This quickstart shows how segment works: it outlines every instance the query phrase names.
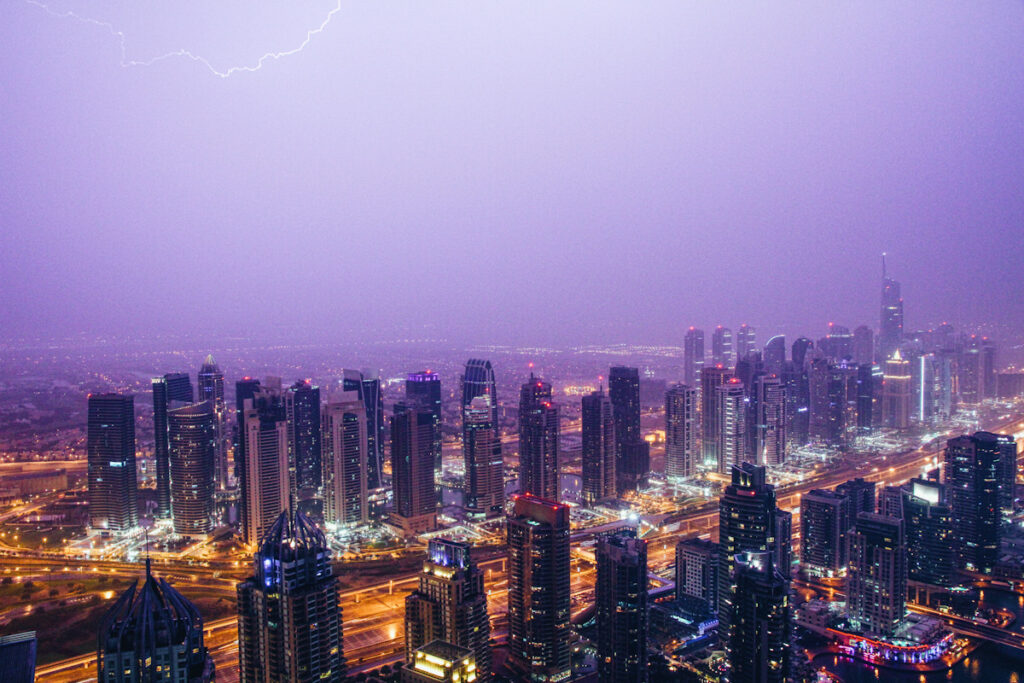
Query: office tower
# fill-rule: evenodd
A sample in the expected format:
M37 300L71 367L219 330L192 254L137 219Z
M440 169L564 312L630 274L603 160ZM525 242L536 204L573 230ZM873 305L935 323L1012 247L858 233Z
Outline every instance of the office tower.
M353 526L369 523L368 446L368 428L365 405L359 393L355 391L345 391L332 397L323 410L321 451L322 459L323 513L326 524L342 526Z
M988 399L995 398L997 394L996 375L996 346L994 341L984 337L981 342L981 351L982 397Z
M746 463L731 467L732 483L725 489L720 501L719 544L719 570L718 609L721 633L728 633L733 601L734 587L732 583L736 554L746 552L766 552L778 556L777 524L779 520L774 487L766 482L766 468Z
M677 598L687 596L702 599L713 613L718 611L719 569L719 545L710 541L698 538L680 540L675 547L675 577Z
M1013 435L994 435L1000 454L1000 468L999 472L1000 486L999 505L1004 526L1009 527L1013 526L1015 490L1017 478L1017 450L1016 441Z
M706 367L702 369L700 381L701 401L701 441L702 457L705 467L718 469L720 459L718 452L719 416L717 409L717 388L727 382L732 376L730 371L721 367Z
M810 361L808 379L810 402L810 435L812 440L821 444L838 448L846 447L857 431L857 421L858 371L856 367L844 363L832 364L822 357Z
M617 492L615 422L611 401L603 391L599 390L583 397L581 402L582 486L583 500L586 505L592 506L600 502L615 499Z
M958 369L958 385L960 402L973 405L979 403L983 400L985 392L984 385L984 365L982 355L981 339L974 334L965 342L960 352L957 365Z
M869 434L873 431L874 419L874 408L876 400L877 390L874 374L874 367L870 363L857 366L856 383L856 430L858 434Z
M874 358L874 334L872 329L865 325L860 325L853 331L852 346L852 360L859 365L872 365Z
M900 283L888 277L885 268L885 257L883 253L883 275L881 297L881 304L880 325L878 341L880 363L890 359L897 350L902 339L903 331L903 302L900 292Z
M933 422L948 419L953 412L953 387L952 364L949 358L935 353L929 353L919 356L916 387L917 398L913 412L919 422Z
M675 384L665 393L665 430L666 434L665 457L666 475L672 480L680 480L697 475L699 422L697 413L698 403L698 390L684 384Z
M99 629L97 656L98 680L107 683L134 683L142 681L182 681L188 683L208 683L214 680L214 663L204 645L203 620L196 607L164 580L153 577L147 558L145 580L140 590L138 579L122 594L102 619Z
M852 358L853 337L848 328L830 322L828 328L827 336L819 340L818 348L822 351L823 355L833 362L848 360Z
M38 643L35 631L30 631L0 636L0 679L6 683L34 683Z
M529 381L522 385L519 406L519 487L521 492L533 494L539 497L555 500L559 498L558 470L559 466L559 423L558 408L552 403L551 385L536 378L531 374Z
M768 340L764 346L763 361L765 371L770 374L781 375L786 361L786 348L784 335L775 335Z
M742 324L737 331L736 344L736 356L738 360L744 358L749 354L757 350L756 341L755 329L747 324Z
M157 493L156 518L167 518L171 515L170 481L168 449L167 412L176 402L180 405L193 403L193 389L188 375L184 373L174 373L152 379L154 434L154 456L156 473Z
M701 374L705 364L704 331L691 326L687 332L684 338L683 380L687 385L699 387L702 378Z
M563 681L571 677L570 578L570 527L568 506L526 494L517 497L507 525L507 543L509 555L508 598L510 664L531 681Z
M407 597L405 603L405 636L407 661L414 664L416 650L436 640L463 647L472 653L475 661L478 677L486 681L490 676L491 664L490 629L483 573L473 561L470 544L445 539L431 539L428 546L427 557L420 574L418 588Z
M229 429L227 421L227 409L225 401L224 374L214 360L212 354L207 356L202 365L197 376L198 398L199 402L210 401L212 405L215 418L216 431L215 484L217 490L226 490L232 486L229 464Z
M715 329L712 335L712 363L723 367L730 368L735 366L736 358L733 347L732 331L728 328L719 325Z
M294 496L302 492L309 494L315 492L321 485L322 432L321 427L321 399L319 387L307 381L299 380L294 383L284 395L288 426L290 460L289 464L291 487Z
M239 679L243 683L264 683L268 681L291 681L297 683L311 683L315 681L339 682L345 680L346 668L343 646L343 630L338 581L333 575L330 559L331 552L322 532L304 515L287 511L281 513L263 539L253 561L254 575L237 586Z
M380 377L367 377L367 373L345 368L342 372L341 384L343 392L356 392L364 405L367 428L367 486L370 491L383 487L382 468L384 448L386 438L383 401Z
M189 537L200 537L212 531L215 508L214 495L216 487L216 471L219 435L214 402L209 399L202 402L171 409L167 413L171 486L171 501L174 530L178 534Z
M89 394L88 401L87 440L89 517L91 528L120 532L127 531L138 525L135 447L134 403L133 396L108 394Z
M849 499L849 523L852 528L861 512L874 512L876 508L876 501L875 482L867 481L862 478L849 480L837 486L835 492Z
M498 419L498 410L495 375L490 360L470 359L466 363L462 381L462 400L461 404L463 408L468 407L476 397L489 396L493 413L492 420L497 429Z
M732 581L736 586L734 618L725 634L729 667L726 680L735 683L782 683L789 681L791 624L789 605L789 581L774 567L772 554L761 552L746 552L738 554Z
M766 465L779 465L785 462L786 453L785 418L785 390L779 377L762 375L755 378L750 403L750 413L753 417L752 452L747 454L759 464Z
M882 389L883 397L883 426L895 429L907 429L910 423L911 409L911 388L912 380L910 370L910 363L902 358L899 349L896 349L891 357L885 363L885 370Z
M490 393L473 397L469 405L463 407L463 449L465 473L465 506L469 516L480 519L496 517L504 513L504 471L500 436L495 419L496 414Z
M738 465L745 459L747 442L746 437L747 419L746 408L747 400L744 386L737 378L733 378L716 388L716 397L713 420L717 427L715 451L718 457L717 471L723 474L728 473L734 465Z
M802 495L800 503L801 533L801 563L803 571L809 576L832 577L845 572L846 564L846 544L847 534L851 526L849 513L850 505L849 499L840 493L824 489L817 489Z
M988 432L978 432L971 436L966 435L950 439L945 450L945 481L950 503L955 546L959 567L990 574L998 559L1001 537L1001 509L1009 482L1006 471L1009 448L1003 445L1004 437Z
M810 391L808 374L805 368L791 361L784 363L781 379L784 387L785 401L785 427L788 450L793 450L807 444L809 440L810 414Z
M630 490L634 490L645 486L649 469L649 457L646 450L640 444L642 440L640 420L639 374L637 368L616 366L610 369L609 378L609 397L612 404L615 426L616 451L617 455L616 467L617 489L620 494Z
M847 610L850 621L863 632L886 636L892 636L904 616L907 591L907 576L906 569L907 551L904 539L903 520L864 511L858 516L849 540L849 565L847 583Z
M401 672L401 683L471 683L487 679L477 669L477 665L472 651L440 640L436 640L417 649Z
M233 428L233 434L232 455L234 471L234 476L239 488L238 513L244 527L247 516L246 508L248 487L245 481L246 460L245 455L245 410L244 405L246 399L253 399L260 388L260 383L258 379L246 377L235 383L236 423Z
M409 535L422 533L436 528L437 496L434 485L434 440L436 423L433 411L422 404L396 404L391 421L391 451L394 498L393 522Z
M650 444L643 440L622 444L622 457L616 465L617 488L620 495L629 491L642 491L648 487L650 470Z
M648 681L647 660L648 588L647 545L645 540L637 538L635 530L624 530L598 538L595 554L597 566L595 592L597 631L597 648L598 680L602 683L628 682L641 683Z
M432 450L435 474L438 479L442 476L442 405L441 382L438 374L430 370L408 374L405 385L406 399L408 403L417 405L431 413L434 423Z
M818 443L829 443L831 430L830 419L833 415L829 401L830 364L826 358L817 358L810 361L807 366L809 394L809 436L811 441Z
M282 512L290 506L291 498L290 492L288 423L282 393L278 385L256 388L252 398L245 398L241 416L242 422L243 474L241 478L243 503L242 534L246 543L253 547L265 536Z
M903 519L904 515L903 502L903 491L901 487L893 485L883 487L878 497L878 514Z
M755 351L742 358L737 361L733 375L737 378L749 389L753 388L754 380L758 377L768 374L765 370L763 360L760 352Z
M912 480L905 489L902 505L907 551L907 571L909 580L945 587L953 585L956 560L953 544L954 540L950 507L945 503L946 497L945 488L939 483L919 478Z
M805 337L800 337L793 342L791 349L791 353L792 361L799 367L803 367L807 359L808 353L814 346L813 342L809 339Z

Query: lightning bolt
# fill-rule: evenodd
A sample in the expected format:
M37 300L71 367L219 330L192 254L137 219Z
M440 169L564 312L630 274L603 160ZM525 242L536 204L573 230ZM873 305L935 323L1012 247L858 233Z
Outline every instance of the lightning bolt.
M80 15L72 11L59 12L38 0L24 0L29 4L39 7L52 16L64 19L73 19L82 23L98 26L105 29L119 41L121 55L120 66L126 68L142 66L146 67L171 58L185 58L204 66L212 75L225 79L237 73L259 71L268 61L276 61L300 52L308 46L315 36L323 32L330 23L332 19L342 8L342 0L337 0L336 6L329 11L321 24L317 27L307 31L305 39L296 47L289 50L277 52L267 52L258 58L254 65L233 66L225 70L219 70L207 59L184 48L144 60L128 59L126 35L111 23Z

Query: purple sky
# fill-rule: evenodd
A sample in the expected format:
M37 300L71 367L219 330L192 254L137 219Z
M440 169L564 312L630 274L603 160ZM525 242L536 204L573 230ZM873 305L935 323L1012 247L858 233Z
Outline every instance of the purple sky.
M127 60L145 61L182 47L210 64L175 56L147 66L121 66L120 39L104 26L56 16L36 5L10 0L0 30L0 334L92 332L271 335L290 328L296 337L427 337L480 342L574 343L632 341L679 344L685 326L752 323L762 343L773 331L823 333L827 322L877 325L880 252L890 252L890 272L903 282L908 329L942 321L1024 323L1024 4L1017 2L758 3L680 2L349 2L297 53L221 79L212 72L257 63L262 53L294 49L325 20L336 1L302 2L221 3L51 2L52 11L74 10L123 32Z

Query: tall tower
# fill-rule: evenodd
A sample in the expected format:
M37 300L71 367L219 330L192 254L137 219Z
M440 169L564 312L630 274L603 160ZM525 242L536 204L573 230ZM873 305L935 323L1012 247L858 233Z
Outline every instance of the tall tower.
M609 378L609 397L612 404L615 426L616 452L616 486L619 494L640 488L646 484L649 471L649 453L647 444L643 442L641 432L639 388L639 372L637 368L615 366L610 369Z
M367 427L367 485L370 490L379 489L382 485L382 465L384 445L386 436L384 424L384 411L380 377L368 377L368 373L346 369L342 371L341 383L343 392L356 392L364 405Z
M407 597L405 603L405 632L407 661L414 662L415 651L436 640L463 647L474 653L478 680L489 680L491 667L490 628L483 574L473 560L470 545L446 539L430 539L426 558L420 575L418 588Z
M616 448L614 412L611 401L601 389L583 397L581 410L582 462L582 477L583 499L585 504L592 506L600 502L614 499L616 495Z
M152 383L154 426L154 455L157 485L157 499L156 518L168 518L171 512L168 430L167 423L167 413L170 408L193 403L193 390L189 377L186 373L175 373L153 378Z
M551 385L536 378L531 374L529 381L522 385L520 396L519 413L519 471L520 491L556 501L559 496L559 423L558 408L552 402Z
M904 539L903 520L867 512L858 515L849 543L849 572L847 580L847 608L850 620L864 631L890 637L903 619L907 592L907 551Z
M701 373L705 364L704 331L691 326L684 337L683 379L686 384L699 387L702 377Z
M757 351L755 329L747 324L742 324L738 329L736 341L736 351L737 359L742 359L752 352Z
M138 525L135 448L134 400L132 396L109 393L105 394L90 394L88 399L87 447L88 469L88 493L90 524L92 528L121 532L130 530Z
M123 593L102 619L99 629L97 656L98 680L111 683L135 683L141 681L184 681L188 683L212 683L216 669L204 643L203 620L196 607L165 581L154 577L147 558L145 580L140 589L138 579Z
M504 513L504 471L500 436L495 419L496 412L492 403L493 395L484 393L471 399L470 404L463 407L463 448L465 475L465 491L466 509L470 516L482 519L496 517Z
M784 335L775 335L766 342L763 356L765 371L770 374L781 375L786 362L786 348Z
M470 359L466 363L462 381L462 403L463 408L467 407L472 403L473 399L482 396L489 396L492 409L492 421L496 429L498 424L498 408L495 375L493 368L489 360L475 359Z
M751 399L754 432L751 439L753 446L752 456L758 464L774 466L785 462L786 453L785 390L779 377L771 375L762 375L755 378Z
M697 538L680 540L677 544L675 550L676 565L675 570L676 592L677 598L685 595L703 600L712 613L717 613L718 609L719 572L719 545L708 540Z
M219 433L214 401L205 399L203 402L172 409L167 412L171 485L171 501L174 532L187 537L200 537L213 530L215 479L215 471Z
M723 367L730 368L735 366L736 358L733 347L732 331L720 325L715 328L712 337L712 363Z
M391 421L391 450L394 499L393 521L409 536L431 530L436 527L437 496L434 485L434 456L435 416L430 409L419 404L396 404Z
M352 526L369 523L368 496L368 435L365 405L358 392L352 391L335 396L324 408L322 420L322 453L323 511L325 523L341 526Z
M881 295L880 328L878 342L880 363L890 359L898 348L903 336L903 323L904 311L899 282L887 276L885 264L885 253L882 257L883 273Z
M433 420L433 435L431 447L435 473L435 478L440 479L442 472L442 394L440 376L429 369L421 372L408 374L405 385L406 401L430 412Z
M330 562L331 551L322 532L301 513L292 514L287 511L282 513L269 529L254 557L254 575L237 586L239 670L239 680L245 683L263 683L267 681L291 681L306 683L317 681L339 682L345 679L346 665L343 648L342 612L339 602L339 587Z
M746 433L747 421L745 388L738 378L731 378L729 381L716 387L716 400L713 409L715 413L713 418L717 428L715 436L715 451L718 457L717 471L722 474L730 472L732 467L741 463L746 456Z
M852 350L853 361L859 365L872 365L874 357L874 334L872 329L865 325L860 325L853 331Z
M666 474L670 479L679 480L695 476L697 472L699 423L697 412L699 391L684 384L675 384L666 392L665 405L665 427L666 435L665 458Z
M288 425L283 396L279 388L263 387L256 390L252 398L245 398L242 415L243 429L244 474L241 479L244 514L242 518L242 529L245 542L254 547L265 535L283 510L289 508L291 500L288 456L289 452Z
M509 551L508 598L510 663L531 681L565 681L571 677L570 615L571 599L570 572L570 527L568 506L527 494L517 497L507 525L507 543Z
M944 487L937 482L921 479L914 479L904 488L902 506L907 549L907 572L909 580L946 587L952 586L956 562L951 512Z
M319 387L307 381L298 380L284 393L288 427L289 447L290 451L291 487L293 494L297 495L301 492L312 493L321 486L321 399Z
M910 368L910 363L902 358L898 347L885 363L885 371L882 388L883 398L883 426L898 429L907 429L910 424L912 388L912 378Z
M846 568L846 549L847 534L851 526L850 515L850 500L845 496L832 490L816 489L804 494L800 499L801 521L801 564L804 571L811 576L831 577L840 575Z
M732 580L736 587L734 611L735 618L729 625L727 647L729 666L727 680L733 683L783 683L789 680L791 623L789 611L789 582L774 565L772 554L763 552L744 552L736 557L735 570Z
M602 683L643 683L648 680L647 663L648 605L648 574L646 541L637 538L634 530L624 530L599 538L596 549L597 573L595 591L597 639L598 680Z
M727 382L732 376L730 371L722 367L706 367L702 369L700 385L701 397L701 438L702 458L706 467L713 467L717 469L720 458L718 452L718 442L719 424L717 406L717 388Z
M198 401L211 401L215 417L216 432L215 485L218 490L226 490L232 486L229 463L229 429L227 421L227 411L225 400L224 375L211 354L206 357L197 375L198 395Z

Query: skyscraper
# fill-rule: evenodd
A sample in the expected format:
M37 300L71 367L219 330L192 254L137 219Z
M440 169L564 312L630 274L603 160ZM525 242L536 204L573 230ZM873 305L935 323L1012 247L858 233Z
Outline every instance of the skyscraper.
M912 382L910 363L902 358L898 347L884 364L885 370L882 389L883 397L883 426L895 429L907 429L910 424L911 410Z
M784 335L775 335L766 342L764 349L763 359L765 371L770 374L781 375L786 361L786 348Z
M687 385L699 387L702 379L701 373L705 365L704 331L691 326L684 337L683 380Z
M254 556L254 575L237 586L239 679L243 683L264 683L268 681L293 681L297 683L312 683L316 681L339 682L345 679L346 665L343 648L343 632L338 581L333 575L330 560L331 551L322 532L304 515L285 511L272 524Z
M810 576L833 577L845 572L847 559L846 554L847 535L851 526L850 515L850 500L840 493L825 489L816 489L804 494L800 501L801 535L801 565L804 572Z
M862 631L883 636L891 636L903 618L907 593L906 552L902 519L865 512L858 515L849 543L849 568L847 582L847 608L850 621Z
M204 644L203 620L196 607L165 581L154 577L147 558L145 580L140 589L138 579L122 594L102 619L99 629L97 655L98 680L107 683L135 683L145 681L181 681L187 683L209 683L214 680L215 666Z
M138 525L135 446L134 401L132 395L104 394L90 394L88 398L87 445L88 471L88 491L90 526L95 529L124 532Z
M752 416L753 434L748 438L753 447L747 455L759 464L772 466L784 463L786 458L785 390L779 377L771 375L762 375L755 378L750 398L749 412Z
M885 268L885 257L883 253L883 277L882 282L880 323L878 343L879 349L879 361L883 362L891 358L898 348L903 336L903 300L900 293L900 283L893 279L888 277Z
M714 436L716 453L718 458L717 471L723 474L730 472L732 467L741 463L746 457L747 400L744 385L736 378L732 378L727 382L716 387L716 399L713 409L715 414L713 419L718 429Z
M471 517L482 518L494 518L504 513L504 472L500 434L497 427L492 394L485 393L472 398L470 404L463 407L463 449L465 472L465 507Z
M869 327L865 325L860 325L853 331L852 350L852 355L853 361L859 365L872 365L874 357L874 337L873 330Z
M519 407L519 479L521 492L552 500L559 500L559 425L558 408L552 403L551 385L536 378L531 374L529 381L522 385Z
M393 522L409 535L421 533L435 528L437 499L434 484L434 453L435 417L430 409L419 404L396 404L391 421L391 449L394 501Z
M598 539L596 550L597 572L595 591L597 630L597 646L598 680L603 683L647 682L648 582L647 553L646 541L637 538L634 530L625 530L603 536Z
M814 348L813 342L809 339L805 337L800 337L793 342L791 354L792 360L798 367L803 367L807 359L809 351Z
M483 680L478 674L475 658L471 650L440 640L436 640L414 650L409 661L401 671L401 683L472 683Z
M507 543L509 551L508 598L510 663L530 681L565 681L571 676L570 623L571 592L570 581L570 527L568 506L526 494L517 497L507 525Z
M493 413L492 421L497 429L498 421L498 408L496 388L495 373L489 360L475 359L470 359L466 363L462 381L462 400L461 404L463 408L468 407L476 397L489 396Z
M641 479L646 480L647 471L643 471L642 462L638 463L638 445L641 440L639 381L639 372L637 368L614 366L609 371L609 397L612 404L615 426L615 434L617 457L616 467L617 487L619 493L638 488Z
M603 501L613 500L617 494L616 481L616 451L615 424L612 405L610 400L602 389L583 396L581 410L582 466L582 490L584 503L591 506Z
M914 479L905 487L902 507L907 549L907 570L908 580L941 586L952 586L956 561L950 506L946 502L945 488L939 483L922 479Z
M366 373L357 370L345 369L342 373L341 385L344 392L356 392L364 405L367 428L367 459L366 464L368 489L372 491L382 486L382 468L384 445L386 438L383 401L380 377L368 377Z
M287 416L290 459L289 465L292 491L297 496L301 491L310 494L321 486L321 461L322 453L321 436L321 399L319 387L307 381L299 380L294 383L284 395Z
M359 393L355 391L347 391L333 397L324 408L322 419L322 440L321 444L322 464L323 507L324 521L330 524L345 526L365 524L369 521L368 492L368 435L365 405Z
M752 352L757 351L755 329L747 324L742 324L738 329L736 341L736 349L737 359L742 359Z
M405 603L405 636L407 661L415 664L415 651L433 641L439 640L465 648L474 654L478 679L483 680L490 678L491 663L490 628L483 574L472 559L471 545L446 539L430 539L428 546L427 557L420 574L418 588L407 597Z
M850 528L852 528L861 512L874 512L876 508L876 483L862 478L857 478L836 486L835 492L849 499L849 510Z
M428 369L421 372L408 374L405 385L406 401L430 412L434 422L432 448L435 476L439 479L442 473L442 403L441 382L438 374Z
M241 465L244 471L241 478L243 503L242 532L246 543L254 547L267 533L282 511L289 507L291 500L288 456L289 450L288 427L283 396L278 386L258 387L251 398L245 398L241 418L243 426L241 442L244 455Z
M701 439L702 457L705 467L717 468L721 459L718 453L719 413L717 409L717 388L728 381L732 375L730 371L722 367L706 367L702 369L700 385L701 397Z
M719 568L719 545L710 541L698 538L680 540L675 547L675 571L676 593L677 597L688 596L704 600L712 613L718 612Z
M733 347L732 331L728 328L719 325L715 329L712 335L712 363L723 367L730 368L735 366L736 358Z
M733 611L734 617L727 629L727 650L729 666L727 680L732 683L782 683L789 681L791 621L789 611L789 581L774 567L771 552L745 552L737 555L732 580L736 587Z
M202 365L197 376L198 394L198 401L211 401L215 418L216 434L215 485L218 490L226 490L232 486L229 463L229 444L230 440L225 399L224 374L214 360L212 354L207 356Z
M0 679L8 683L34 683L38 644L35 631L28 631L0 636Z
M212 531L215 507L214 496L219 433L214 400L205 400L201 402L172 409L167 412L171 485L171 500L173 524L176 533L189 537L200 537Z
M697 475L699 422L697 413L698 403L698 390L684 384L675 384L667 391L665 397L665 465L667 478L679 481Z
M810 391L808 373L803 366L790 361L784 364L781 378L784 386L785 402L785 427L788 449L792 450L808 443L810 422Z
M154 456L156 473L157 493L156 518L168 518L171 513L171 504L167 415L168 409L193 402L193 390L189 377L186 373L174 373L152 379L154 434Z

